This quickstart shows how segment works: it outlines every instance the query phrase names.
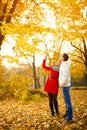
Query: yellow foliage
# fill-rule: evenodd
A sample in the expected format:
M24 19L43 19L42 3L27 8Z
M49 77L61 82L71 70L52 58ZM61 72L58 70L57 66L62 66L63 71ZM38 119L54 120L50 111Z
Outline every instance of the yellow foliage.
M82 36L84 39L87 38L87 23L86 18L85 20L83 16L82 9L83 11L86 5L87 7L87 0L43 0L29 1L31 0L22 0L24 1L19 1L18 5L15 11L13 16L12 14L12 18L13 18L11 23L8 23L2 22L2 26L0 26L0 29L3 35L9 34L14 37L15 37L16 43L15 47L14 48L15 53L21 57L24 56L33 56L31 55L38 53L36 52L41 53L40 49L38 49L38 44L45 41L44 40L43 33L51 33L54 37L52 38L57 39L57 38L64 40L69 41L73 41L75 45L79 45L82 41ZM55 59L56 60L57 60L59 55L60 50L57 40L53 41L55 42L49 40L50 44L51 44L56 47L50 49L46 48L46 49L43 53L49 56L50 61L50 65L52 65ZM52 27L48 25L46 25L48 19L49 20L50 18L50 22L53 18L50 17L51 11L52 11L54 18L55 28ZM17 62L17 60L13 58L10 57L6 57L11 60L8 61L12 61L12 60ZM37 38L39 33L42 37L42 39L38 38ZM12 4L10 2L12 1L9 1L10 5L8 9L10 8ZM23 23L22 18L27 22ZM3 3L4 3L8 2L4 0ZM51 56L50 57L50 52L53 55ZM28 41L28 39L30 40L31 38L31 41ZM49 16L48 14L49 12ZM47 20L46 18L47 16Z
M67 3L73 4L78 0L59 0L64 4L69 4Z
M75 80L80 81L83 76L85 72L85 68L84 65L83 65L79 63L73 64L72 62L71 69L71 78L72 76Z

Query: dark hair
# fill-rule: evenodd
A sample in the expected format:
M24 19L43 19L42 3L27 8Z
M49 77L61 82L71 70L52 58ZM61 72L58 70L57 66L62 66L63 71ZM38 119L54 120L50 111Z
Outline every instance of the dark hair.
M64 61L67 61L69 58L68 54L64 53L63 52Z

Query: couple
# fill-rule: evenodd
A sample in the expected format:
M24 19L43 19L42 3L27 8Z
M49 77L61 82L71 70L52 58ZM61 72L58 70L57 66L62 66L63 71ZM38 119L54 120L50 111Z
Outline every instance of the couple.
M65 53L61 55L60 54L60 58L58 62L56 63L58 64L51 67L46 66L46 58L43 60L42 67L47 70L49 71L49 75L44 87L44 90L48 93L49 101L49 105L52 117L54 116L54 109L55 107L56 114L59 115L58 104L57 100L58 88L60 87L62 90L62 92L64 100L66 107L66 112L64 116L66 123L68 123L72 121L72 106L70 96L70 92L69 94L71 84L70 81L70 67L68 62L69 56Z

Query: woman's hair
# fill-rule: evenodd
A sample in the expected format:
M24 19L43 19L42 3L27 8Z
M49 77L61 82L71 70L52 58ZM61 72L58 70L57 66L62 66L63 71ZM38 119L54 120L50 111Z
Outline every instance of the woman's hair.
M64 53L63 52L64 61L67 61L69 58L68 54Z

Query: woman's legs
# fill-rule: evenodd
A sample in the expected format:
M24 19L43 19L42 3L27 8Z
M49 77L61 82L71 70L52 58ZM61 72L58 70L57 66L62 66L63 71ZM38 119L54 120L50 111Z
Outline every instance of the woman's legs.
M59 114L58 106L57 95L58 94L54 94L53 96L53 100L56 113L57 114Z
M56 114L59 114L58 105L57 98L57 94L52 94L48 93L49 99L49 106L51 111L51 115L54 116L54 106L55 108Z
M54 116L54 112L53 103L53 94L48 93L49 101L49 108L50 106L51 115Z

